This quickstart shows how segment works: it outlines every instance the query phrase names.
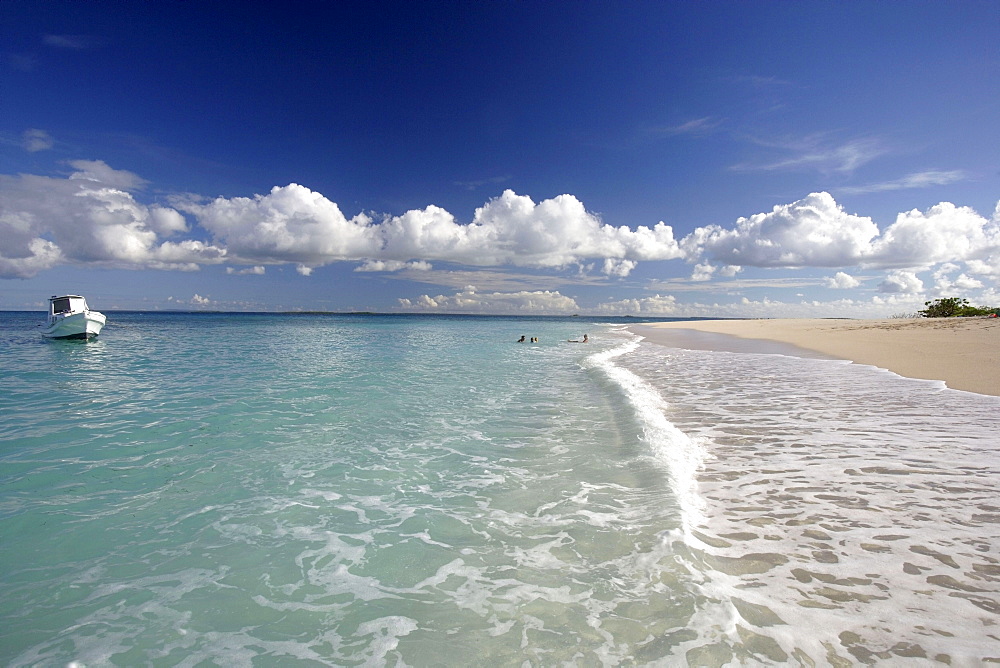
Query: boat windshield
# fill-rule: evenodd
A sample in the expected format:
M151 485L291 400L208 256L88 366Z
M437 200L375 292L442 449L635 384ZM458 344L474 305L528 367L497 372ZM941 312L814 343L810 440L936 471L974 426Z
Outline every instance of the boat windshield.
M84 297L73 295L66 295L68 296L54 297L50 299L51 305L51 313L54 314L84 312L88 310L88 306Z
M67 297L52 300L52 313L58 313L67 312L72 310L71 305L70 299Z

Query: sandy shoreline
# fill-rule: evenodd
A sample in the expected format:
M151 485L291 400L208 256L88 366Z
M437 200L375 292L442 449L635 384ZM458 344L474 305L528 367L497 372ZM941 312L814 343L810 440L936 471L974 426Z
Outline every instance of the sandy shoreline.
M652 323L633 328L652 342L677 345L676 335L689 330L787 344L831 357L879 367L907 377L944 381L950 388L991 395L1000 396L1000 318L920 318L875 320L818 319L719 320Z

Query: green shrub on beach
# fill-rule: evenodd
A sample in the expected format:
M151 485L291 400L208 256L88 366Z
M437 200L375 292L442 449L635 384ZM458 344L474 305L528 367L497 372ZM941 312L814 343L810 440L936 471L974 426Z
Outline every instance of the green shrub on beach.
M1000 315L1000 308L990 307L975 307L970 305L967 299L954 297L948 297L925 302L925 309L917 312L920 316L928 318L949 317L964 317L977 316Z

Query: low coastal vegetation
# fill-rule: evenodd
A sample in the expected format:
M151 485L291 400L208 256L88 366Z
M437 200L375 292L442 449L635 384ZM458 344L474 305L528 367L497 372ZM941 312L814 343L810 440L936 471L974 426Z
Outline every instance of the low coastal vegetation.
M928 318L951 317L994 316L1000 315L1000 307L979 307L971 306L966 298L948 297L925 302L925 309L916 312L919 316Z

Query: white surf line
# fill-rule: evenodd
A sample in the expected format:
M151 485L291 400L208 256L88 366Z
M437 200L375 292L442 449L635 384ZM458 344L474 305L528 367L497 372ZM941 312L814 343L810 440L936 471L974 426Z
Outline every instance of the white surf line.
M664 546L677 562L685 566L691 578L691 583L703 600L685 627L696 632L698 637L682 643L672 650L671 657L682 661L688 650L710 645L725 639L735 647L743 644L737 627L741 617L732 600L737 593L738 578L706 568L701 558L694 558L688 550L709 554L714 550L700 538L694 527L704 524L706 503L698 490L697 474L710 454L700 438L691 438L667 419L666 414L669 405L654 386L635 374L614 364L612 360L637 349L643 336L632 334L636 339L610 350L591 355L586 362L600 369L622 388L644 426L644 437L656 457L667 465L670 483L681 509L681 527L661 534ZM686 550L676 551L676 544L686 546Z
M586 363L601 370L622 389L643 425L644 439L658 459L667 465L669 480L681 508L682 527L685 543L694 538L690 532L703 518L704 501L698 493L697 473L701 469L707 453L699 443L683 432L666 418L668 404L654 386L630 371L614 364L612 360L638 349L640 338L611 349L591 355L586 359Z

